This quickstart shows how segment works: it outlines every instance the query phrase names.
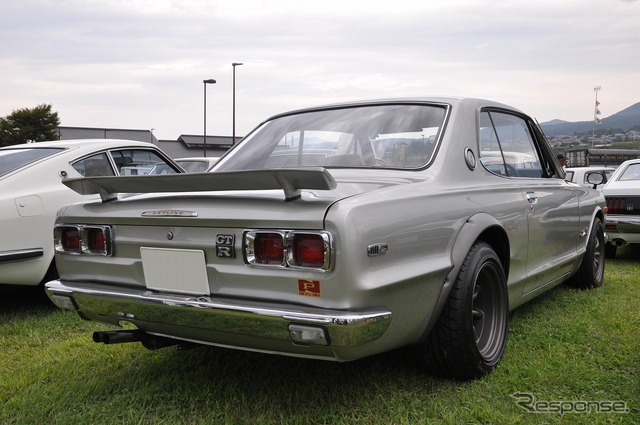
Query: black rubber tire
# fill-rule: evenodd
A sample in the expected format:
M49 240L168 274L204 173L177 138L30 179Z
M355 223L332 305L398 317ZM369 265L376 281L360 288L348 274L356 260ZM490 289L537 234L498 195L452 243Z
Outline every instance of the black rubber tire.
M586 250L579 269L577 273L570 279L568 283L575 288L584 289L589 289L599 287L603 284L606 253L607 249L605 244L604 231L604 227L601 220L596 217L593 224L587 243Z
M480 241L475 243L467 254L438 321L428 337L420 346L421 360L430 372L438 376L463 380L470 380L480 378L491 372L501 360L506 343L508 328L509 305L504 270L498 256L489 244Z

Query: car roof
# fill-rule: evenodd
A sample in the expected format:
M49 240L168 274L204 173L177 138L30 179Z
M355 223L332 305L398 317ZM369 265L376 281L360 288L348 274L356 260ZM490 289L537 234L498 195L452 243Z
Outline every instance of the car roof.
M54 148L77 149L83 149L89 151L99 149L107 149L125 147L156 147L152 143L140 141L120 139L74 139L72 140L46 141L42 142L27 143L7 146L0 148L1 150L18 149L23 149L27 148L31 149L38 148Z
M426 104L430 103L435 104L447 104L453 107L459 107L475 109L482 107L493 107L511 110L522 113L520 110L509 105L490 100L478 98L449 96L424 96L420 97L408 97L398 98L376 99L338 103L289 111L272 116L267 121L283 116L320 110L338 108L360 106L370 106L393 103Z

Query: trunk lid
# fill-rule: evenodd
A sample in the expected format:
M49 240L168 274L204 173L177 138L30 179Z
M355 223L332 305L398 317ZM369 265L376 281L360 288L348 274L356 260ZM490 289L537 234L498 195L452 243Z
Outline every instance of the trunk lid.
M63 183L77 192L85 195L100 194L102 203L97 202L71 205L62 211L66 220L93 223L120 223L139 224L153 219L154 225L169 225L227 227L272 227L285 224L293 228L322 228L327 209L335 202L355 195L369 192L385 187L425 180L411 178L386 177L383 170L332 170L332 174L324 168L280 169L142 176L126 176L65 179Z

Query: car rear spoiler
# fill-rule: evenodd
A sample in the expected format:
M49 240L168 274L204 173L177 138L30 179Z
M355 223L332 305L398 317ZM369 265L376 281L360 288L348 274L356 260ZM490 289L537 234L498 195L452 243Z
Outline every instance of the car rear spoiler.
M321 167L250 170L222 172L188 173L160 175L125 176L112 176L62 179L62 183L76 192L83 195L99 194L103 202L116 199L118 193L156 193L179 192L244 190L265 190L280 189L284 191L286 201L294 200L300 197L302 189L330 190L336 188L336 182L328 171Z

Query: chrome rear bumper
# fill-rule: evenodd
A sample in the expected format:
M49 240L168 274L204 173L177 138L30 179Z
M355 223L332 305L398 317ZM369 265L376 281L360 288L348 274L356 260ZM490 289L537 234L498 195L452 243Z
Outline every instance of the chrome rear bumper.
M628 243L640 243L640 216L634 215L624 216L626 215L607 215L605 225L608 236L608 240L614 244L619 246Z
M359 346L376 340L385 332L391 321L391 312L383 308L373 308L365 310L327 310L287 304L263 303L246 300L231 300L200 296L169 294L146 290L137 290L86 283L79 285L55 280L45 284L46 295L60 308L75 310L84 318L117 325L121 322L131 322L140 329L151 334L200 343L305 356L300 346L324 346L322 353L311 357L335 357L340 360L341 356L335 353L336 349ZM300 332L322 330L325 339L300 341Z

